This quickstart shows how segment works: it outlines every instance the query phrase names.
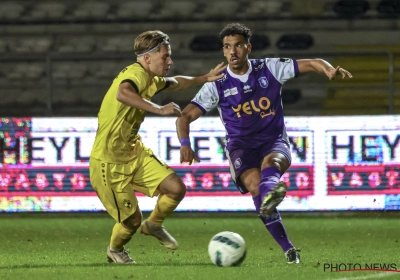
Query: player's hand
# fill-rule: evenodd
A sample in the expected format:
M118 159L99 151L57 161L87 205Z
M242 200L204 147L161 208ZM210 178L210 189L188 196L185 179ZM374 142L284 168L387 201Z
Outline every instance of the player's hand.
M191 148L190 146L181 146L180 151L180 162L183 163L187 163L190 165L195 162L197 163L201 161Z
M352 74L348 71L344 69L339 66L335 67L337 68L332 68L328 70L326 74L330 80L332 80L336 78L334 77L341 76L342 76L342 79L347 78L345 77L352 78Z
M207 75L206 73L207 82L212 82L217 80L223 78L224 74L220 74L225 68L226 70L227 65L224 65L223 61L222 63L218 64L215 68L211 69L209 73Z
M170 103L165 105L160 108L161 112L160 111L160 115L165 115L163 116L170 115L174 115L178 117L182 116L181 115L181 110L179 106L173 102Z

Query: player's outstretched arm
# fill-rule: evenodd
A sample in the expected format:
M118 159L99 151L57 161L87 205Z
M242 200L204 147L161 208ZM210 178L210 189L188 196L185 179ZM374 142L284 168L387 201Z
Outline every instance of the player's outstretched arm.
M331 80L338 76L342 76L342 79L347 78L345 77L352 78L352 76L350 72L338 66L336 68L326 61L322 59L303 59L301 60L297 60L299 71L300 73L311 72L315 72L319 73L324 74Z
M181 116L181 111L180 106L172 102L163 106L158 105L150 101L144 99L138 94L134 88L130 83L126 82L121 84L118 89L117 96L117 100L122 103L128 106L147 111L155 114L162 115L170 115Z
M212 70L211 68L210 72L202 76L193 77L187 76L177 76L169 78L169 79L171 83L169 87L164 90L169 91L180 91L188 89L195 86L201 85L207 82L212 82L222 78L224 74L220 73L227 67L223 62L219 64L214 68Z
M177 134L181 144L180 153L180 163L186 163L191 164L195 161L200 162L198 157L191 148L189 135L190 131L190 123L196 120L202 115L202 111L196 106L192 104L189 104L183 109L181 117L177 118L176 123Z

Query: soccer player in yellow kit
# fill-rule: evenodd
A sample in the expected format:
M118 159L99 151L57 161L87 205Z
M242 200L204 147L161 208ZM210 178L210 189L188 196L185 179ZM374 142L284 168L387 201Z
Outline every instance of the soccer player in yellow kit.
M179 76L166 78L169 69L173 63L171 57L171 50L168 35L159 30L142 32L135 40L134 49L138 61L124 68L114 80L103 100L98 116L98 128L96 137L90 157L90 181L98 196L107 211L116 221L112 231L110 243L107 249L108 262L125 263L135 263L124 248L139 227L142 234L155 236L165 248L174 250L178 248L178 243L165 229L162 224L166 217L170 215L184 197L186 188L179 176L167 165L155 156L151 150L145 147L141 141L138 132L146 112L162 115L173 115L178 117L182 114L179 106L172 102L163 106L158 105L150 101L155 94L161 91L180 91L222 78L221 72L227 67L220 63L206 75L195 77ZM134 191L138 191L150 197L159 196L155 208L151 213L148 219L142 222L142 214Z

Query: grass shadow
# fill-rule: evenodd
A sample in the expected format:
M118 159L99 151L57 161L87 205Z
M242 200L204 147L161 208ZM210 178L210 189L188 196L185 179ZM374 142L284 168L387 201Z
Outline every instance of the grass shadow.
M104 263L94 263L90 264L49 264L37 265L33 264L17 265L4 266L0 266L0 270L9 269L17 269L40 268L57 268L80 267L98 267L121 266L127 266L126 264ZM158 266L156 267L163 266L168 267L168 266L172 267L181 266L214 266L213 264L206 262L194 263L190 262L179 262L161 263L157 263L146 262L142 263L138 263L131 266L147 267Z

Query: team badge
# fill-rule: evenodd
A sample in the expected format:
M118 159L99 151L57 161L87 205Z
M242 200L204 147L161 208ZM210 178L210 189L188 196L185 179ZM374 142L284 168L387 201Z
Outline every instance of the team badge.
M263 88L267 88L269 83L268 82L267 78L266 77L262 77L258 79L259 82L261 87Z
M123 205L126 207L131 208L132 206L130 201L125 199L123 201Z
M242 162L240 158L237 158L234 163L235 170L236 169L238 169L242 164Z

